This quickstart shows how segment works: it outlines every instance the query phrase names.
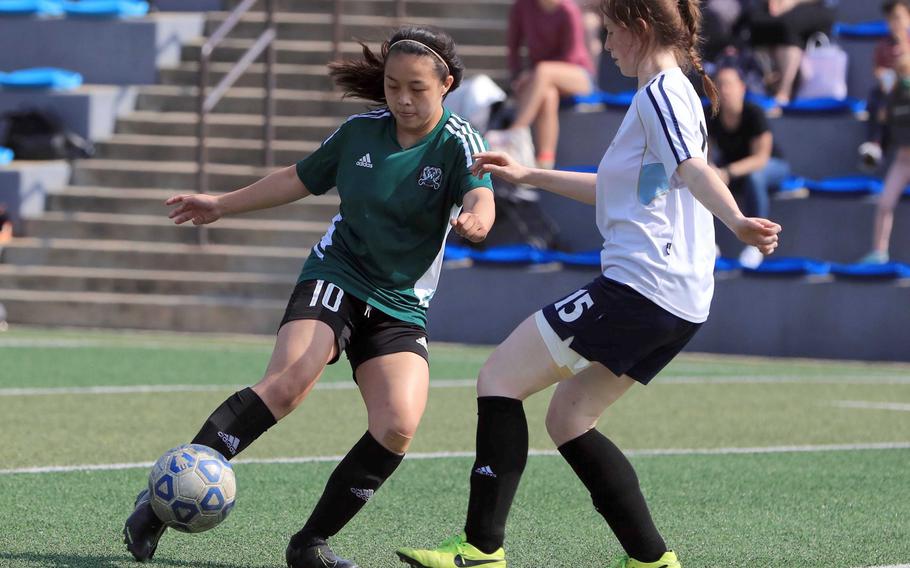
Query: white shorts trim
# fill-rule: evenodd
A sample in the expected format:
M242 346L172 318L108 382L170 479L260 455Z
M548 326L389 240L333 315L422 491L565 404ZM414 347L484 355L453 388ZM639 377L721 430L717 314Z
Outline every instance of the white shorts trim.
M565 378L576 375L591 366L591 362L569 347L574 337L563 340L554 331L540 309L533 315L540 335L547 347L552 359Z

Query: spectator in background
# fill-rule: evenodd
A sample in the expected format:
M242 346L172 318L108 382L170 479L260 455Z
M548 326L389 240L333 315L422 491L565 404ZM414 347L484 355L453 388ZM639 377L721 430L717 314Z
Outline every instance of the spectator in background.
M883 264L889 261L889 245L894 219L894 210L903 192L910 182L910 52L902 54L897 60L896 67L899 78L888 100L888 129L890 142L896 149L895 156L886 176L883 190L878 199L873 234L873 249L858 262L868 264Z
M2 245L12 240L13 236L13 228L11 219L10 219L7 211L7 207L5 203L0 203L0 251L2 251Z
M512 80L511 85L517 104L515 119L507 130L487 132L487 139L492 147L509 150L524 139L528 140L532 124L535 131L535 156L538 167L553 168L559 130L558 110L561 97L588 94L593 90L594 65L588 48L581 10L574 0L516 0L511 9L508 33L509 63ZM523 65L520 50L523 45L527 48L527 63Z
M702 58L707 61L715 61L728 47L736 45L735 31L737 23L743 15L743 0L702 0L702 13L703 17L702 36L706 39L701 46Z
M910 53L910 0L888 0L882 6L882 11L886 17L890 33L889 37L880 40L876 46L874 53L873 71L876 82L868 97L867 109L870 117L867 128L867 141L860 145L859 152L863 169L874 170L880 166L883 156L882 142L885 137L884 128L886 111L885 104L888 95L894 87L896 80L895 62L902 53Z
M715 74L715 80L719 93L719 113L707 119L709 136L719 152L715 168L721 180L728 185L733 193L743 195L745 199L744 211L749 216L766 218L769 214L769 191L777 188L790 173L790 169L775 146L764 112L761 108L745 100L746 87L739 69L731 65L722 63ZM743 266L754 268L762 262L763 256L756 247L746 246L740 255L739 260Z
M751 34L751 43L753 47L767 49L776 68L769 92L779 104L788 104L793 96L793 89L799 70L804 47L811 36L819 32L829 34L834 21L834 13L823 0L769 0L760 3L749 12L749 27Z

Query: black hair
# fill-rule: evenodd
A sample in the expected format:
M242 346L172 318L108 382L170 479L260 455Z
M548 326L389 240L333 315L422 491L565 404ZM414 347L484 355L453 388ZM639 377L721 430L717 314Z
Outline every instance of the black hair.
M888 0L883 3L881 9L883 14L887 16L892 14L895 9L899 6L903 6L905 8L910 12L910 0Z
M454 91L460 84L464 73L464 65L456 52L455 43L449 35L440 29L427 26L404 26L397 29L381 46L379 54L374 53L365 43L360 42L362 49L362 57L358 59L333 62L329 64L330 74L335 82L344 92L344 96L352 96L382 104L386 104L384 85L385 62L392 53L400 53L427 56L433 59L439 80L444 82L449 74L454 80L448 92Z

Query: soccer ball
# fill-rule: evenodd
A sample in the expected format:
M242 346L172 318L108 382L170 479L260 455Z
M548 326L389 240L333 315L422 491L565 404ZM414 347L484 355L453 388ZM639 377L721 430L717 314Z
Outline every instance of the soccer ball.
M204 445L188 444L168 450L155 462L149 477L148 484L151 506L157 516L168 526L183 532L196 533L211 529L224 520L235 505L236 482L232 465L217 451Z

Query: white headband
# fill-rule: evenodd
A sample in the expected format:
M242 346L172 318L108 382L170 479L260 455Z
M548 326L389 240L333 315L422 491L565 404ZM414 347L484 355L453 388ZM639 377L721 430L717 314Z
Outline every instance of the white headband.
M435 51L431 48L425 44L416 40L410 39L401 39L389 45L389 51L396 45L400 43L407 42L416 44L426 49L432 53L435 57L441 61L447 70L447 74L451 74L450 68L444 59Z

